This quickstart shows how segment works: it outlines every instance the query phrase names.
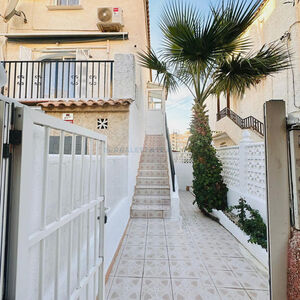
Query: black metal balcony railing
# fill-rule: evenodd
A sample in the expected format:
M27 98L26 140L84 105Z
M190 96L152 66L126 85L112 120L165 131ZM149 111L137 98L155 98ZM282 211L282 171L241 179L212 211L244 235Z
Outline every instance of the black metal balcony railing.
M227 116L228 117L236 124L242 129L251 129L263 136L264 134L264 124L253 116L250 116L244 119L228 108L226 107L218 113L217 114L217 121L218 121Z
M45 61L4 61L2 63L7 73L7 82L6 86L2 88L1 93L6 96L11 98L23 100L56 99L56 100L65 99L103 99L112 97L113 79L113 61L81 61L69 60L67 61L51 60Z

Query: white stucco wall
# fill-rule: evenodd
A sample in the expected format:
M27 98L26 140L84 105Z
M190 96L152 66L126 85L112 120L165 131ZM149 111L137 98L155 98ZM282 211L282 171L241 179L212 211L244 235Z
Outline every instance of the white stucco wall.
M186 190L187 185L188 186L192 186L193 180L193 170L192 163L175 163L175 167L179 190Z

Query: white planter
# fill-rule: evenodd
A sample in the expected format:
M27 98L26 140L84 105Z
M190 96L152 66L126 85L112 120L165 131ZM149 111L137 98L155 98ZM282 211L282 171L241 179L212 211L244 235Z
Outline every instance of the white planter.
M239 227L226 216L222 211L214 209L212 214L218 218L221 225L227 229L233 236L235 236L238 241L258 260L264 267L268 269L268 254L266 250L259 245L248 242L250 238L246 233L242 231Z

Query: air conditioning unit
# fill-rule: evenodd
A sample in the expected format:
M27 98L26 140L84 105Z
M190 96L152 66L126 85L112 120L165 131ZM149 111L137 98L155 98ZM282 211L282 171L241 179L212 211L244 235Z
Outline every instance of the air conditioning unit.
M123 12L121 8L117 7L101 7L103 8L98 8L98 17L99 21L97 24L98 29L103 32L118 32L122 29L123 25Z

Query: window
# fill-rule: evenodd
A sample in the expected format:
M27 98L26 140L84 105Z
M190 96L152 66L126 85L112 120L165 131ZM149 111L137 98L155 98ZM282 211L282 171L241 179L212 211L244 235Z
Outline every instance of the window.
M42 63L40 78L42 78L41 82L40 97L43 98L75 98L75 91L77 82L75 66L75 58L68 56L61 56L54 59L49 58L43 60Z
M66 6L79 5L79 0L57 0L56 3L56 5L61 6Z
M97 121L97 129L108 129L108 119L106 118L98 118Z

